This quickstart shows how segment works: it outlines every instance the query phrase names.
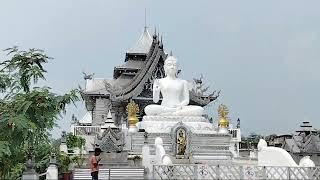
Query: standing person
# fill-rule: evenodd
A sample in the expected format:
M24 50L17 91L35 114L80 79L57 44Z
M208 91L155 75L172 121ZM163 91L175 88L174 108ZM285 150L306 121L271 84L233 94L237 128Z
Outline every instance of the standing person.
M94 155L91 156L90 160L90 164L91 172L92 180L98 180L99 166L99 161L102 159L98 156L101 154L101 149L99 148L95 148Z

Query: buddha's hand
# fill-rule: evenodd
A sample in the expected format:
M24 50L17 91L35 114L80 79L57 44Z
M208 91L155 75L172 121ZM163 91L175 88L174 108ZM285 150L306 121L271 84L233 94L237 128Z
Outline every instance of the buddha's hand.
M156 79L154 80L153 89L155 91L160 91L160 84L158 79Z

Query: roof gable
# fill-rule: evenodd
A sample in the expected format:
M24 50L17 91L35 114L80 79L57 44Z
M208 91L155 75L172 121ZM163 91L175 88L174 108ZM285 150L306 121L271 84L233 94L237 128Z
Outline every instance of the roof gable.
M147 54L149 51L152 44L153 40L150 34L147 29L146 27L143 32L139 39L134 46L127 51L128 54Z

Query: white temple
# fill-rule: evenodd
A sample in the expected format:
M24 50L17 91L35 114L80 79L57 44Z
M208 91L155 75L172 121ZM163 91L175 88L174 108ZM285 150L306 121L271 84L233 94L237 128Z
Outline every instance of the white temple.
M141 168L145 174L144 179L233 179L241 178L246 179L267 178L271 176L274 170L267 172L260 167L266 166L307 167L312 167L312 161L306 157L299 165L293 163L292 157L280 148L268 147L261 141L257 158L244 158L239 156L239 144L241 140L240 121L234 129L229 127L228 108L224 105L219 106L218 125L210 122L209 116L204 113L202 108L220 96L214 92L210 94L206 94L207 88L203 87L202 78L196 79L192 82L180 79L175 56L166 54L163 49L163 44L156 33L151 37L146 27L136 45L127 51L124 65L114 67L114 77L110 79L99 79L89 75L85 75L86 85L81 95L86 103L87 112L84 117L72 125L71 130L75 135L83 136L86 140L85 154L90 155L96 146L103 150L101 167L109 170L109 176L112 168L124 169L129 168ZM304 172L298 175L305 178L310 176ZM79 169L75 171L75 176L80 179ZM261 175L260 171L266 173ZM88 167L84 164L83 168Z

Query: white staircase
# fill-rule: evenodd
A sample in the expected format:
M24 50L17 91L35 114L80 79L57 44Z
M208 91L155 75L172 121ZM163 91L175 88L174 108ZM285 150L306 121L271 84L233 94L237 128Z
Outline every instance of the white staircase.
M144 168L112 168L110 169L100 169L99 172L99 178L100 180L127 179L133 180L134 179L138 180L144 179L145 175L145 173ZM73 174L74 180L90 180L91 178L91 173L90 169L75 169Z
M92 179L91 174L91 170L89 169L75 169L73 175L74 180L88 180ZM100 169L99 174L99 179L109 179L109 169Z

